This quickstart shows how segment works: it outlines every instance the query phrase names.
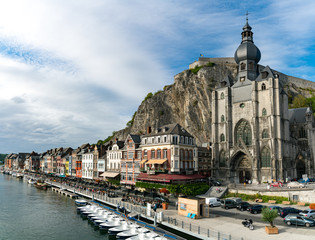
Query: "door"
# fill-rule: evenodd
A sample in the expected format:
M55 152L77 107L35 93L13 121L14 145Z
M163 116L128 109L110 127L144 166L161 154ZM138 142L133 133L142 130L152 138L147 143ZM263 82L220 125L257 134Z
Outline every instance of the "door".
M200 210L199 208L200 212L200 216L203 216L203 204L200 204Z

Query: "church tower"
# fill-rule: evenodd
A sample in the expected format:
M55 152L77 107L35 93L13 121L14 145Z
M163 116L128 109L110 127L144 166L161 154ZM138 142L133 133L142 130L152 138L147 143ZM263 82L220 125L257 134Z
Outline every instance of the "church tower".
M261 56L260 50L257 48L253 41L253 32L251 31L251 27L248 23L248 19L247 17L245 26L243 28L243 32L241 33L242 37L242 41L240 45L237 49L234 55L235 62L238 64L238 70L239 72L238 77L238 81L243 82L248 79L252 81L256 79L258 75L258 70L257 65L260 60Z

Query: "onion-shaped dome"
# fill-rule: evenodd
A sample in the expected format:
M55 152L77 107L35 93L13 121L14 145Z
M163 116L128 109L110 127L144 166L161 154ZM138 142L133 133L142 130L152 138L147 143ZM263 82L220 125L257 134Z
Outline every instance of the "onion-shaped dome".
M259 62L261 58L261 54L260 50L256 47L254 43L250 42L243 42L237 49L234 55L234 57L235 61L238 65L240 61L247 60L252 60L256 62L257 63Z
M252 60L256 62L257 63L261 60L261 55L260 51L253 42L253 32L251 31L251 27L248 23L248 19L245 20L247 20L245 26L243 27L242 38L242 42L238 48L237 49L234 55L234 59L238 65L240 61L245 60Z

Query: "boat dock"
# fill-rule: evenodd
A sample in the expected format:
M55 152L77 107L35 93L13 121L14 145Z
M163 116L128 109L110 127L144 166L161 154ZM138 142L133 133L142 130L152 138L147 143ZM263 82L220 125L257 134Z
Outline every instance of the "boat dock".
M53 190L51 191L54 191L62 195L64 195L71 198L71 199L75 199L79 197L77 194L70 192L66 190L55 187L50 188Z

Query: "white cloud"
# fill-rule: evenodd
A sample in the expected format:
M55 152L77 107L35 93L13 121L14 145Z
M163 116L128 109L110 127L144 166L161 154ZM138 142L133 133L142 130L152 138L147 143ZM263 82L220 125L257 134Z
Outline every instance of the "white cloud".
M310 33L314 23L313 10L315 5L310 1L295 7L297 1L271 1L266 4L259 4L251 1L239 5L239 1L202 1L197 3L189 1L155 1L79 0L75 1L49 0L12 0L2 3L0 10L0 122L3 127L0 131L0 152L39 151L58 146L70 146L75 147L85 142L95 142L99 139L104 139L113 131L123 128L148 92L154 92L173 81L172 77L180 70L187 69L189 63L197 59L200 53L210 56L233 56L234 52L241 40L240 33L245 20L244 14L248 6L253 8L250 19L255 35L255 42L262 52L262 62L285 73L291 68L288 56L300 58L306 54L314 39L314 33ZM298 65L293 68L304 76L310 76L307 72L315 66L302 67ZM302 40L308 44L304 45L295 43Z

